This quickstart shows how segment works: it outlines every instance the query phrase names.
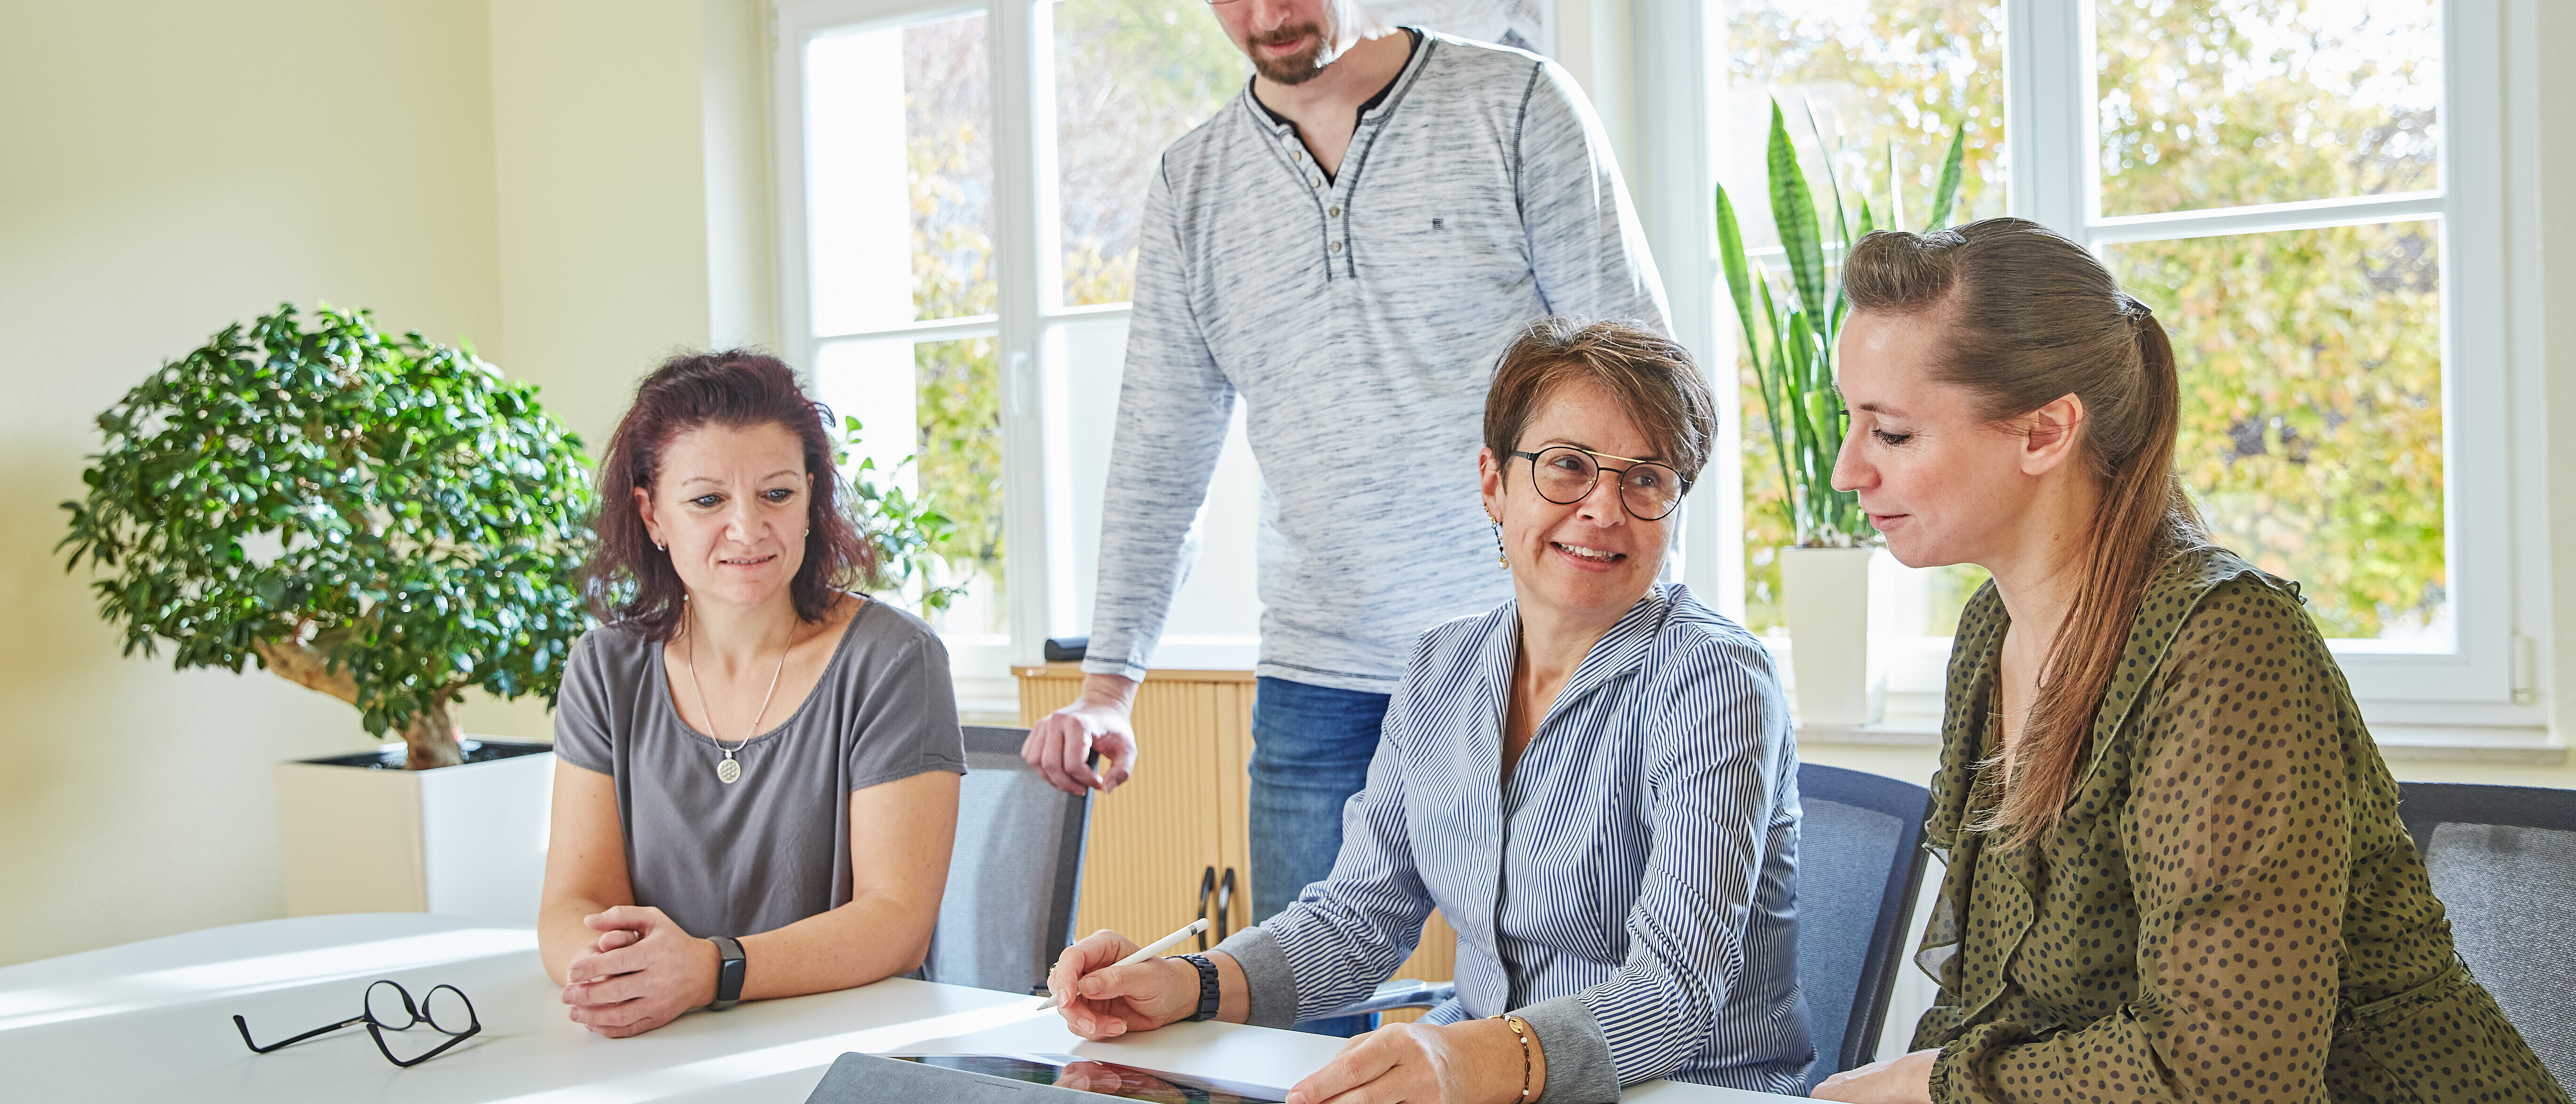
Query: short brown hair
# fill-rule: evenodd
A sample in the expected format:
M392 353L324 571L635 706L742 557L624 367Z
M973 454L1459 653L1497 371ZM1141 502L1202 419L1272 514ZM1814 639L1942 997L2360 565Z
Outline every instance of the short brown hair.
M669 559L656 550L631 498L633 488L652 492L666 448L683 433L710 424L734 428L775 424L796 434L812 487L802 563L789 588L799 620L819 624L837 601L840 586L866 586L876 569L876 550L847 511L836 466L829 409L806 395L789 365L747 349L674 356L645 378L611 439L598 476L597 542L582 572L583 588L593 615L603 622L620 621L659 642L671 639L680 625L685 589Z
M1654 443L1659 460L1693 483L1711 455L1717 425L1713 395L1706 379L1687 350L1677 342L1639 322L1628 320L1589 321L1551 316L1530 324L1500 357L1491 380L1484 420L1485 445L1506 462L1541 403L1570 381L1589 380L1609 391L1640 431Z

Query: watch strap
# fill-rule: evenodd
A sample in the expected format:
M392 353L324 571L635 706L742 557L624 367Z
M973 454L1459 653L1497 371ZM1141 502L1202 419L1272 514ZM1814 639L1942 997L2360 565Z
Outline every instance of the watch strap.
M734 937L716 936L709 939L719 949L720 963L714 1001L706 1007L711 1011L722 1011L730 1008L739 1002L746 971L746 959L739 941Z
M1207 1021L1216 1017L1220 1003L1221 992L1219 971L1205 955L1199 954L1178 956L1197 970L1200 983L1200 998L1195 1013L1187 1018L1189 1022Z

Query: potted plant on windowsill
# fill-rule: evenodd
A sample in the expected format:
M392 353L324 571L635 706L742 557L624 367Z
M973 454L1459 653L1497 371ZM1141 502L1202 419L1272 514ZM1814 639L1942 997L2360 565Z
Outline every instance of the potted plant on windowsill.
M1751 262L1725 188L1717 187L1715 202L1722 265L1744 336L1781 475L1796 545L1778 550L1799 720L1806 727L1852 727L1881 720L1886 688L1884 646L1872 647L1873 620L1886 620L1888 602L1871 602L1872 589L1885 593L1894 567L1852 494L1832 489L1831 476L1843 435L1843 401L1836 386L1836 343L1849 306L1839 281L1839 258L1858 238L1880 228L1865 190L1859 191L1857 216L1846 210L1841 183L1828 173L1835 241L1827 242L1816 202L1775 99L1767 153L1769 199L1784 255L1785 279L1762 271ZM1936 184L1927 228L1946 224L1960 183L1966 135L1964 123L1954 134ZM1900 228L1905 220L1890 149L1888 228Z
M83 477L89 493L70 510L69 568L92 567L102 617L124 629L126 654L172 646L175 667L263 668L356 707L355 730L401 740L380 750L277 767L288 912L422 910L532 918L541 866L552 758L545 744L463 740L451 709L473 687L504 699L553 694L572 645L589 623L573 579L585 548L590 494L580 442L538 404L533 386L507 382L469 350L377 333L366 313L319 309L305 326L290 304L163 366L97 419L106 444Z

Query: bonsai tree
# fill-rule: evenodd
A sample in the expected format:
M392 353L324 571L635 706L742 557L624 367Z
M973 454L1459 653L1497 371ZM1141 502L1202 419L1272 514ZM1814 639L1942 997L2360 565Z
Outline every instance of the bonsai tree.
M240 669L254 660L284 677L357 706L367 733L401 732L411 770L461 762L452 706L473 686L507 699L533 693L552 699L571 646L589 623L573 580L585 550L590 493L580 441L539 406L533 386L508 382L470 350L378 333L367 313L320 309L304 326L290 303L244 328L237 323L151 376L96 420L106 444L83 475L88 497L62 505L71 512L68 571L86 561L113 574L95 582L103 618L124 628L126 654L174 645L174 666Z

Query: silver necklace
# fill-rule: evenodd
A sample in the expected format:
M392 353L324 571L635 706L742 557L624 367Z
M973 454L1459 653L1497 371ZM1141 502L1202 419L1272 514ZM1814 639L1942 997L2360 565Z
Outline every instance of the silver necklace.
M692 684L702 715L707 721L711 737L723 753L723 758L715 769L721 783L729 785L740 779L742 767L734 757L759 731L759 724L774 696L789 651L792 647L793 635L791 630L789 645L783 647L772 681L759 710L741 740L733 748L726 748L720 736L714 732L716 722L707 706L694 657L694 621L692 616L687 627L689 640L688 657Z

